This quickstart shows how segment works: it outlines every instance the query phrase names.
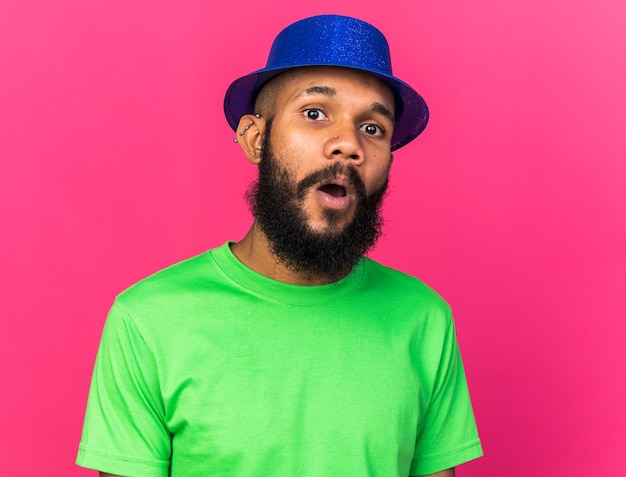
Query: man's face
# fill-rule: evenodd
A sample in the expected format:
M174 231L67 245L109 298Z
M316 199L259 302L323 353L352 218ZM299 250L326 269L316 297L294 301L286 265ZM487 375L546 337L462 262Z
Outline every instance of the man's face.
M375 243L381 228L380 208L386 188L389 168L391 163L390 140L393 129L393 97L388 88L371 76L350 70L331 68L314 68L300 71L280 80L280 91L275 98L273 118L269 119L265 129L258 181L248 195L256 220L268 238L275 254L292 269L334 279L346 274L361 256Z
M327 234L341 234L354 218L358 202L354 185L350 183L345 173L346 168L352 168L364 184L366 195L377 190L386 182L392 159L390 147L395 121L393 115L395 105L392 92L383 82L368 74L345 68L313 67L294 70L279 77L280 87L274 101L271 133L269 139L277 163L297 182L313 173L338 163L342 169L333 178L323 178L306 189L301 198L303 211L311 231Z

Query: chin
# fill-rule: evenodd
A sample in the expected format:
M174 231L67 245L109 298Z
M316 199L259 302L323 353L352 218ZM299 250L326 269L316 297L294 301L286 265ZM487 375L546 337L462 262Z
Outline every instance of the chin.
M340 222L336 220L328 221L330 220L326 220L321 223L308 224L308 228L311 234L320 237L327 237L334 238L339 236L343 234L349 225L349 222Z
M321 235L336 236L342 234L351 224L354 218L354 213L339 213L333 210L325 210L321 213L321 217L317 220L313 221L309 220L307 225L310 231L315 234Z

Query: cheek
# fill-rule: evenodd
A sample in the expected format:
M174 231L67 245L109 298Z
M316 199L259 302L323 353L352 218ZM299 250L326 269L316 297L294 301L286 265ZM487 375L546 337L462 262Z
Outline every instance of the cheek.
M365 176L361 173L361 179L365 186L365 191L367 195L369 195L374 192L379 190L385 182L387 175L381 173L381 174Z
M281 133L275 134L277 135L272 134L272 145L275 152L285 156L300 154L310 150L312 142L310 135L301 133L293 128L283 128Z
M381 160L377 158L372 158L372 167L370 171L368 171L367 178L362 176L363 179L366 185L366 189L370 192L379 188L383 185L388 178L391 165L391 161L389 159Z
M314 169L316 164L320 167L320 164L325 165L322 148L319 146L317 141L308 134L299 134L295 132L288 135L282 135L272 142L273 151L276 156L280 158L280 162L293 171L299 174Z
M369 191L370 194L373 191L378 191L386 182L388 178L388 173L384 173L380 175L372 185L372 186Z
M304 178L307 174L311 173L314 163L312 159L312 153L301 140L296 136L278 138L275 145L272 141L272 146L275 159L280 167L286 169L293 180L299 181Z

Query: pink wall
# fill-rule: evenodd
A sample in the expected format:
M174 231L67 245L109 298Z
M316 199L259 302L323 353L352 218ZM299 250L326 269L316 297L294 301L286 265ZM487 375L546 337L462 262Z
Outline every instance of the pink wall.
M261 66L274 33L291 21L311 14L332 12L355 15L379 25L395 50L395 72L422 92L431 107L432 120L422 138L396 153L386 235L372 256L426 280L452 302L486 456L457 472L463 477L529 477L626 475L626 399L625 318L626 252L626 61L625 8L622 0L437 1L391 0L380 2L358 0L305 2L275 1L271 7L249 2L181 2L152 1L6 0L0 5L0 289L3 307L0 320L0 454L3 475L94 475L73 465L92 364L106 312L116 292L159 268L242 235L250 221L241 195L254 172L235 145L221 110L223 93L231 80Z

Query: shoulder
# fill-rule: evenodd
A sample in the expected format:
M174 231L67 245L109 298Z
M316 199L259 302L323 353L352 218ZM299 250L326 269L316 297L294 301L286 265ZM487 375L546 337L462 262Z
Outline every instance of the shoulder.
M171 265L141 280L120 293L115 300L115 305L124 310L127 314L135 317L146 316L159 316L175 308L181 310L185 309L184 303L189 303L198 292L213 288L212 282L223 282L220 269L213 258L214 253L222 247L218 247Z
M393 328L395 335L408 337L414 366L419 369L425 383L433 383L441 363L442 356L446 355L448 349L455 346L455 329L450 305L439 294L420 279L368 259L362 262L365 268L364 279L366 295L363 299L374 305L379 312L382 321Z
M445 313L449 313L450 308L447 302L433 289L421 280L421 279L381 264L369 258L362 259L362 265L364 269L364 283L367 288L384 294L389 297L413 304L418 304L422 307L427 306L440 310Z
M222 273L213 256L218 247L171 265L139 281L117 295L106 320L105 329L114 334L134 334L157 348L157 343L164 343L173 338L178 333L183 333L185 324L192 323L200 314L199 310L205 309L210 299L209 295L215 291L223 281Z
M192 257L169 266L152 274L136 283L120 293L117 297L118 301L126 303L130 303L157 295L169 292L175 292L190 282L197 280L206 268L210 262L209 257L210 251Z
M433 289L420 279L376 262L370 259L364 259L361 264L364 268L362 290L364 295L363 299L370 303L375 303L377 308L383 307L384 313L388 320L392 319L409 324L419 336L434 342L442 342L454 326L451 309L448 303Z

